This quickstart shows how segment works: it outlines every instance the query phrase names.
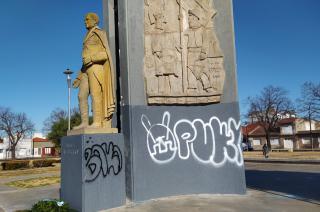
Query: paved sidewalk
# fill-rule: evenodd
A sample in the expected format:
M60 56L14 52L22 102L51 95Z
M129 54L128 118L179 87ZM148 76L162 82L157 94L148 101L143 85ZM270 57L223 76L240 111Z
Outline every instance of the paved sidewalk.
M30 170L18 170L14 171L18 176L12 176L11 171L0 171L0 212L12 212L17 210L30 209L32 205L42 199L49 198L55 199L59 198L59 189L60 185L58 184L50 186L46 186L34 188L26 189L17 188L5 185L6 183L19 180L23 180L36 178L43 177L60 176L60 169L55 170L55 167L45 168ZM5 175L9 173L8 177ZM27 172L24 174L22 173Z
M294 199L294 197L289 198L289 197L248 189L247 194L242 196L238 195L198 195L182 196L153 200L139 204L129 204L126 206L108 210L105 212L190 212L230 212L267 211L265 212L275 211L302 212L300 211L316 212L320 211L320 205Z
M153 200L138 204L129 203L125 206L104 211L107 212L190 212L210 212L214 211L219 212L237 212L260 211L279 211L302 212L300 211L316 212L320 211L320 205L295 199L294 196L278 195L271 193L248 189L247 194L245 195L195 195L171 197ZM47 198L58 198L59 186L48 186L35 189L27 189L17 192L9 192L4 196L0 194L0 211L12 212L16 210L30 209L34 202L38 201L40 196L44 196Z
M59 197L59 189L60 185L56 184L56 185L40 187L36 188L28 189L18 189L11 191L6 191L0 192L0 212L2 208L5 212L13 212L17 210L19 210L30 209L34 203L35 203L42 199L58 199Z

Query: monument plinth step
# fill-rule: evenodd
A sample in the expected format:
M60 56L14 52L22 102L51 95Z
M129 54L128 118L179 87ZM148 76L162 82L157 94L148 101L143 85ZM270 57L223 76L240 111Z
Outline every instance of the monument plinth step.
M67 134L67 136L77 135L84 134L106 134L111 133L109 134L118 133L118 129L116 128L95 128L87 127L85 128L77 129L68 131Z

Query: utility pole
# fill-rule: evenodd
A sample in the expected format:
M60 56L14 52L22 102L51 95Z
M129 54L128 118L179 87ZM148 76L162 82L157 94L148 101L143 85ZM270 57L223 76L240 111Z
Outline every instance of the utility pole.
M70 69L66 69L66 71L62 72L67 76L68 92L68 131L72 130L71 129L71 105L70 107L71 101L71 76L73 73Z

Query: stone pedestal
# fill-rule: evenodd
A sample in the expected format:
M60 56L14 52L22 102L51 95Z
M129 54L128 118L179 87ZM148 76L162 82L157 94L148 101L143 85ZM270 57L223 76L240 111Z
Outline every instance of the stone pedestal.
M61 199L69 203L71 207L79 211L97 211L120 206L125 204L125 174L124 151L124 142L122 134L94 134L88 135L67 136L62 139L61 168Z
M126 148L129 153L126 161L127 167L127 196L135 202L162 197L189 194L245 194L246 191L244 169L244 165L241 146L242 139L237 104L228 103L230 104L222 104L198 107L183 107L179 106L173 107L166 106L158 107L150 107L136 106L128 108L131 112L131 129L130 136L126 141Z

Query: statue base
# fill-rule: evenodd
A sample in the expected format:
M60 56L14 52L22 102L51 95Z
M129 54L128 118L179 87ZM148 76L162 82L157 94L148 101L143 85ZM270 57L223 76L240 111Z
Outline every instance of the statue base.
M106 134L104 133L111 134L118 133L118 129L116 128L95 128L85 127L87 128L82 128L68 131L67 134L67 136L77 135L86 134Z
M60 198L70 204L70 206L80 212L98 211L121 206L125 204L126 200L125 187L125 175L124 152L124 140L122 134L82 134L84 135L68 136L62 138L61 148L61 191Z
M126 117L130 118L123 121L133 128L123 128L126 153L126 181L127 197L134 202L138 202L171 196L198 194L246 194L244 164L241 145L242 141L238 102L221 104L201 106L128 106L122 110L127 112Z

